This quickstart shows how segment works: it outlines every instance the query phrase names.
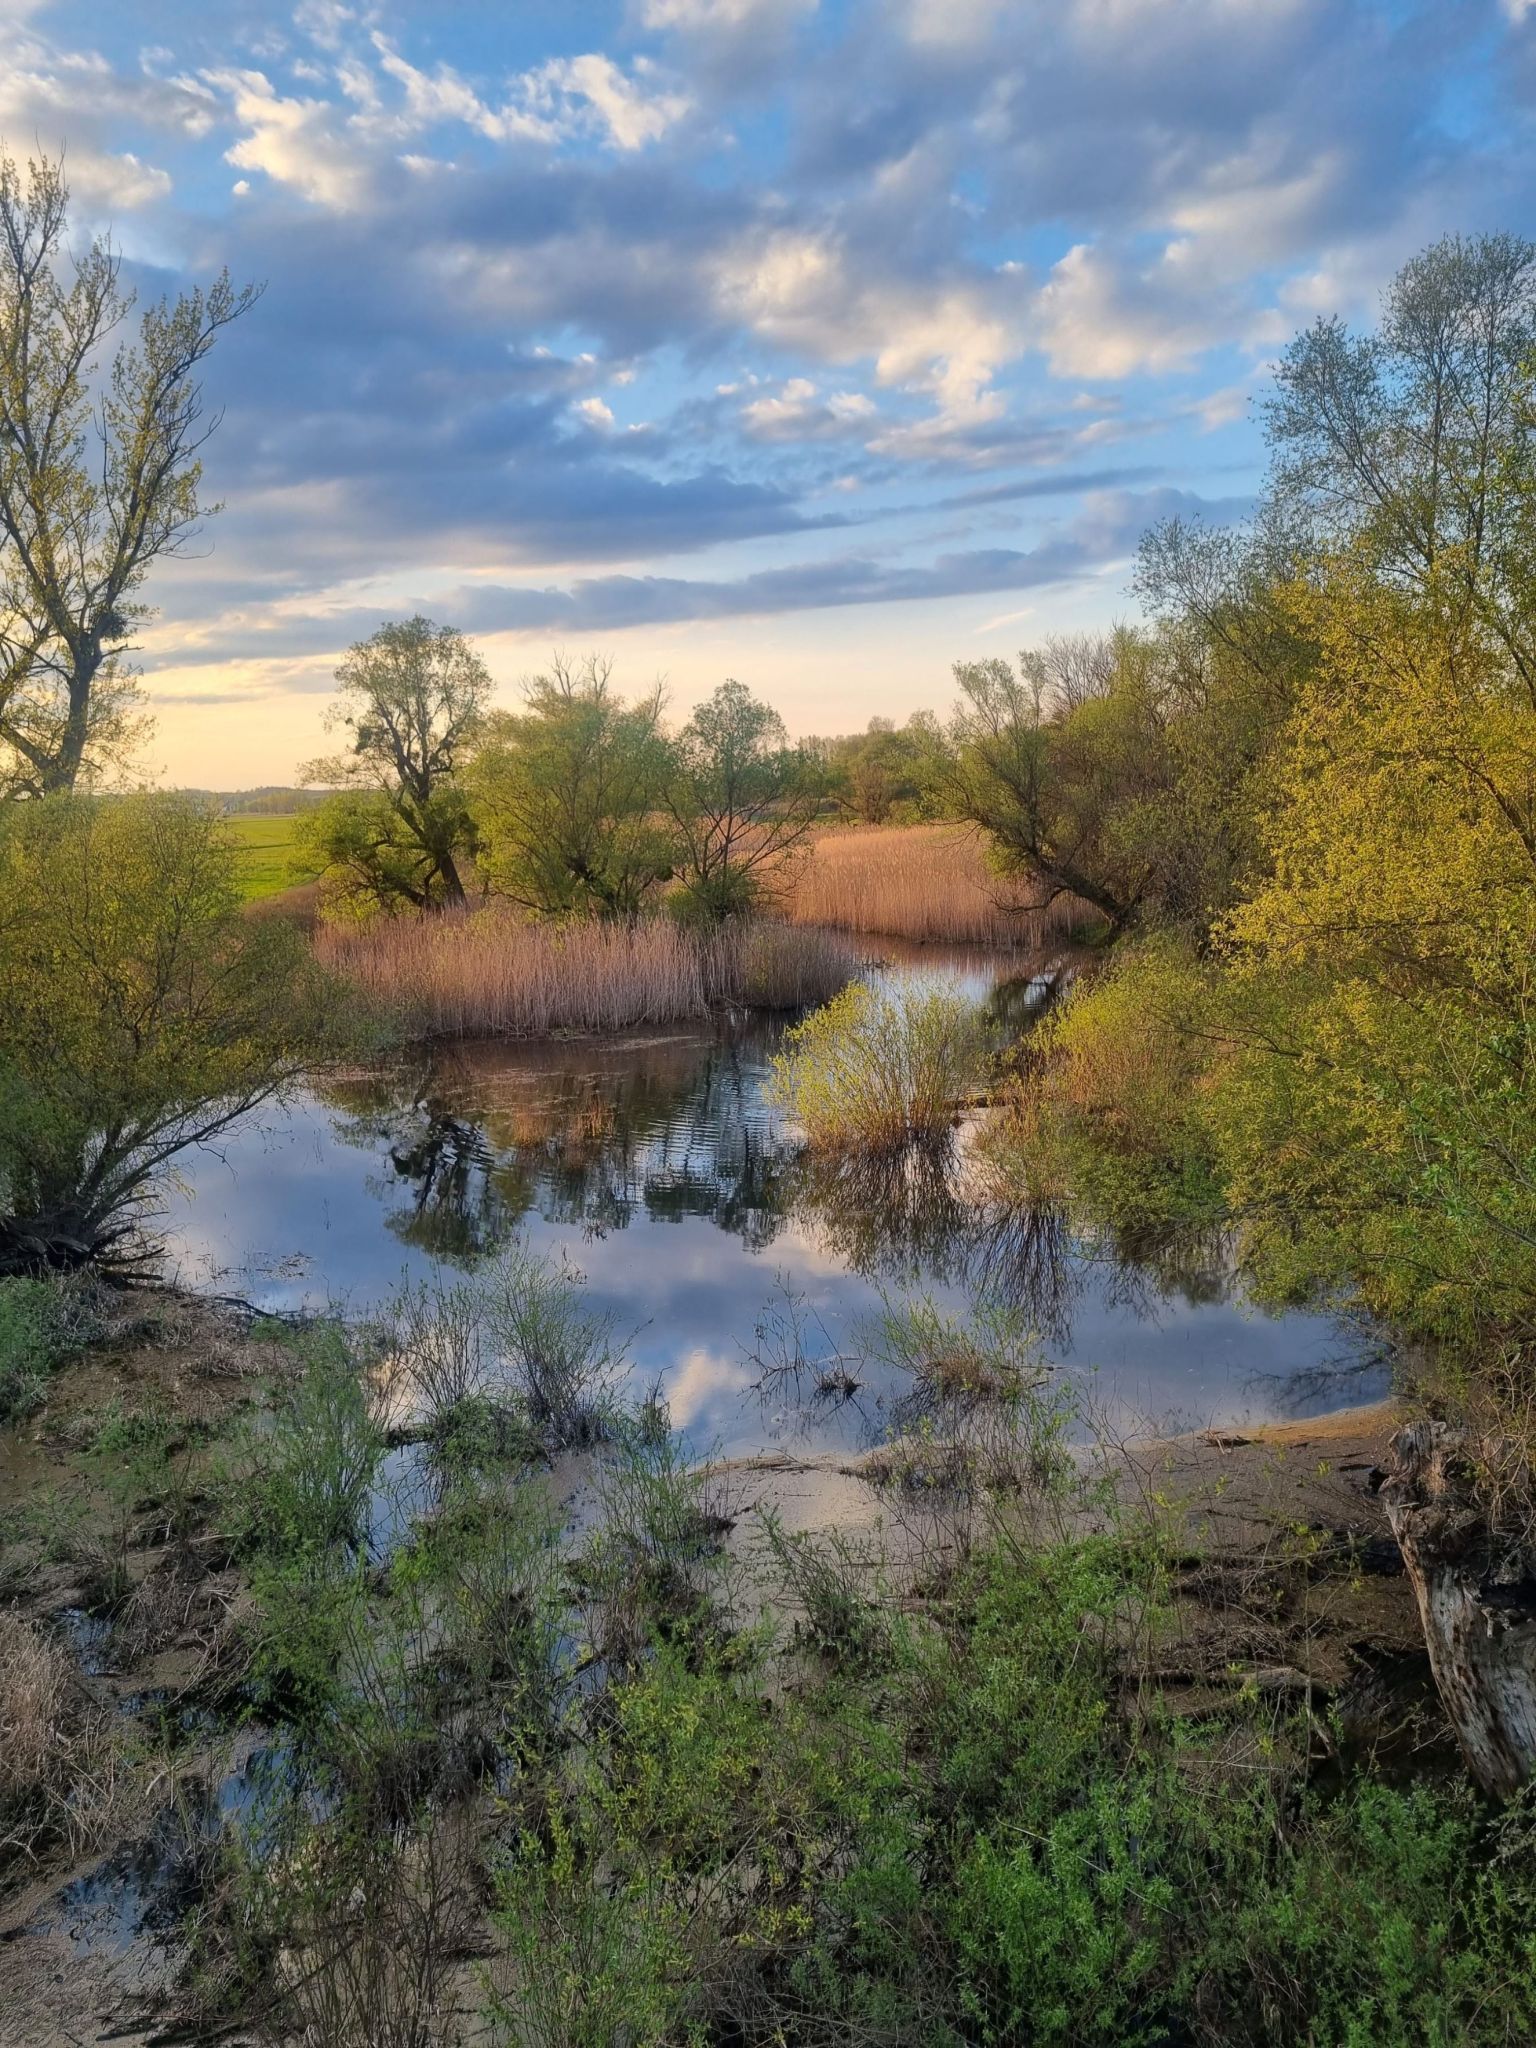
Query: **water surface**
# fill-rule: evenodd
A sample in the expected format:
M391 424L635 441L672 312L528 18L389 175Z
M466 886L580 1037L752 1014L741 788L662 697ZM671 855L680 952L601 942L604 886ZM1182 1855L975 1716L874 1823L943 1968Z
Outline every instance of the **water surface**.
M361 1314L436 1267L470 1267L513 1238L575 1264L587 1279L587 1299L629 1334L637 1388L661 1385L675 1421L700 1449L740 1454L785 1441L852 1446L877 1433L891 1388L873 1371L852 1403L759 1397L763 1319L783 1321L793 1299L810 1351L858 1353L861 1331L884 1302L918 1290L957 1308L981 1292L1018 1305L1038 1332L1042 1357L1114 1417L1188 1426L1313 1413L1384 1392L1384 1380L1322 1315L1267 1316L1250 1305L1219 1244L1144 1265L1074 1237L1058 1217L990 1210L967 1198L966 1130L949 1162L827 1168L805 1158L765 1087L785 1021L740 1017L707 1027L525 1045L472 1044L389 1074L310 1088L189 1163L165 1221L172 1258L184 1279L283 1307L339 1303ZM1000 971L997 956L923 952L888 971L960 978L1015 1029L1044 995L1040 979Z

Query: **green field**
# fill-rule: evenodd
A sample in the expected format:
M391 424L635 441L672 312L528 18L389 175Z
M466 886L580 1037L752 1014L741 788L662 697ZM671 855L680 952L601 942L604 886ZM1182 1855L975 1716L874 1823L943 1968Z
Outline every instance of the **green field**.
M227 830L240 849L240 881L243 895L248 902L277 894L312 876L313 871L299 867L296 831L298 819L295 814L273 815L234 815L225 820Z

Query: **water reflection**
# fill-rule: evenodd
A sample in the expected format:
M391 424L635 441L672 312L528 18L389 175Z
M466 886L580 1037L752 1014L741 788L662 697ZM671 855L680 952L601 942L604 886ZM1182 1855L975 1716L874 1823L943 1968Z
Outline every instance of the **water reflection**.
M890 1290L923 1290L952 1305L986 1294L1027 1313L1053 1363L1095 1377L1094 1403L1177 1421L1235 1421L1337 1405L1328 1375L1340 1356L1334 1325L1316 1316L1260 1317L1245 1301L1220 1240L1117 1244L1081 1240L1058 1212L1012 1208L985 1199L974 1169L974 1127L961 1128L951 1148L890 1161L806 1159L767 1096L768 1065L784 1025L752 1018L702 1032L659 1032L617 1041L470 1046L423 1067L316 1091L193 1169L168 1221L185 1270L239 1270L246 1290L275 1305L340 1298L367 1307L436 1263L471 1264L518 1233L536 1250L569 1254L587 1275L593 1308L640 1332L633 1350L639 1381L664 1383L677 1421L703 1445L757 1449L766 1435L750 1357L755 1325L780 1283L800 1293L842 1348ZM1045 996L1039 977L1000 987L992 1003L1013 1029ZM811 1429L818 1442L848 1442L852 1424L823 1402ZM1375 1362L1348 1383L1348 1399L1366 1399L1386 1378Z

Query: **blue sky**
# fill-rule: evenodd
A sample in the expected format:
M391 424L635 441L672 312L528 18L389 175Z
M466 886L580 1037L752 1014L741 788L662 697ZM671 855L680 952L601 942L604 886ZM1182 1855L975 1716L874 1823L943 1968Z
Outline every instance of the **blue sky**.
M371 5L0 0L0 135L14 151L66 145L78 228L111 231L142 297L228 268L266 293L209 361L209 393L225 417L207 458L210 493L226 502L192 558L157 569L142 660L159 721L146 769L221 788L284 778L322 743L321 718L339 652L385 617L419 609L472 630L509 693L553 645L610 652L634 688L664 675L680 712L729 673L778 703L795 731L846 730L950 699L949 664L1124 615L1137 533L1166 512L1240 518L1263 474L1254 406L1277 348L1318 312L1368 320L1393 270L1438 233L1536 226L1536 0L1448 0L1422 7L1319 0L507 0Z

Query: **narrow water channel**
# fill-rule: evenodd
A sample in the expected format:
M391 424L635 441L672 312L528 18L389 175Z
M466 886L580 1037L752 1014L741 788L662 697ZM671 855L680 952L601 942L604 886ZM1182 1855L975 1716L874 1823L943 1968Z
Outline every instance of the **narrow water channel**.
M1183 1427L1312 1414L1384 1392L1385 1377L1327 1316L1265 1315L1249 1303L1221 1245L1187 1246L1143 1264L1075 1236L1059 1217L982 1206L969 1197L964 1128L947 1165L825 1167L805 1158L766 1088L786 1020L741 1016L698 1029L657 1029L610 1039L468 1044L372 1077L314 1085L186 1165L163 1222L171 1264L183 1280L279 1307L337 1305L361 1314L435 1268L470 1266L512 1239L573 1263L586 1278L589 1301L628 1335L637 1387L661 1386L676 1424L700 1453L744 1454L791 1440L806 1447L853 1446L878 1434L888 1389L869 1371L857 1398L838 1405L760 1398L762 1324L794 1310L812 1348L851 1353L882 1300L920 1292L955 1307L982 1293L1018 1306L1037 1332L1042 1358L1117 1421ZM1016 1029L1043 997L1039 974L1003 956L925 948L886 963L885 974L955 979L991 1003L1001 1028Z

